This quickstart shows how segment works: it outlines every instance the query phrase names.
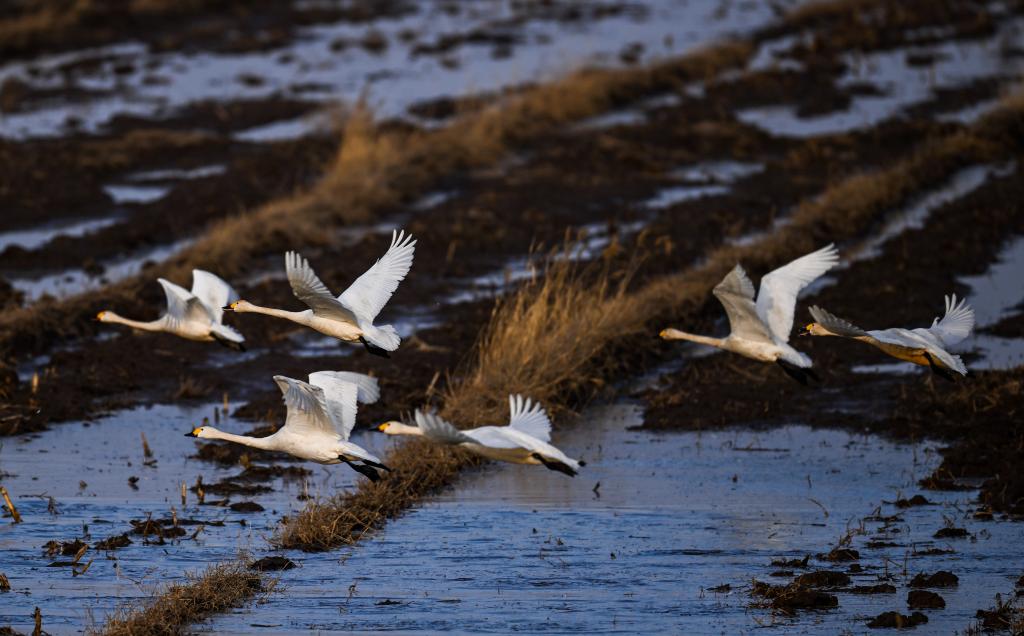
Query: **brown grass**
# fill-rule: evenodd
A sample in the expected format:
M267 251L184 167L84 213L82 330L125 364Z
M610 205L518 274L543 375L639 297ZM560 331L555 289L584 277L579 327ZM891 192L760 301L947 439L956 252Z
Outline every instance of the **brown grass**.
M157 594L145 605L121 610L109 617L99 633L111 636L170 635L182 634L188 626L209 616L240 605L269 589L270 585L261 573L250 570L248 558L237 561L212 566L201 574L187 576L187 582L171 584Z

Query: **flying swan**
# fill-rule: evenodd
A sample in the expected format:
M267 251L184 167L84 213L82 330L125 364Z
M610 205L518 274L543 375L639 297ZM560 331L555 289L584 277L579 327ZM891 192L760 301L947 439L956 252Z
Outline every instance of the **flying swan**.
M955 294L945 297L945 314L940 318L936 317L931 327L910 329L896 328L865 331L815 305L809 309L816 322L807 325L801 335L845 337L869 343L895 358L928 367L936 374L948 380L953 380L950 370L966 376L968 372L960 357L949 352L948 348L962 341L970 334L975 322L974 310L962 299L958 302Z
M376 456L348 440L356 419L357 402L374 403L380 397L376 379L362 374L347 372L320 371L310 374L308 383L283 376L273 376L282 393L287 410L285 425L272 435L260 438L230 434L209 426L197 427L185 436L207 439L220 439L264 450L281 451L299 458L323 464L344 463L373 481L381 480L377 469L389 470Z
M731 329L729 336L723 339L691 334L671 328L661 331L660 336L667 340L686 340L727 350L755 360L777 364L790 376L805 386L809 377L818 379L811 369L811 359L788 344L794 318L796 300L800 291L838 263L838 251L831 245L801 257L763 276L755 305L753 284L739 263L712 291L726 310Z
M191 292L163 278L157 279L166 294L167 309L163 316L153 321L143 322L127 319L109 310L100 311L95 318L100 322L121 324L143 331L171 333L186 339L206 342L215 341L229 348L244 351L244 337L236 330L222 323L223 307L239 297L230 285L215 275L206 271L195 269L193 273L193 283Z
M241 313L259 313L286 319L309 327L324 334L346 342L361 342L371 354L389 358L388 352L396 350L401 341L393 325L376 326L372 323L411 268L416 241L402 232L394 231L390 248L378 261L339 296L335 297L319 279L305 258L292 251L286 252L285 259L287 276L295 296L311 309L297 312L257 306L244 300L233 302L226 309Z
M510 419L507 426L487 426L459 431L450 423L433 413L414 412L417 426L410 426L397 421L386 422L378 426L378 430L390 435L410 435L423 436L439 444L460 446L489 459L520 464L542 465L551 470L574 476L585 462L572 459L550 444L551 422L541 405L519 395L509 395Z

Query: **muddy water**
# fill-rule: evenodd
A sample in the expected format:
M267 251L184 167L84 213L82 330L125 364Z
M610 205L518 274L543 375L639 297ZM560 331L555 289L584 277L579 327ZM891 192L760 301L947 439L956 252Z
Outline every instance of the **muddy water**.
M866 573L854 576L854 585L873 585L889 571L899 592L880 596L840 595L839 609L785 619L751 607L747 590L752 577L770 581L771 560L825 552L878 506L888 515L896 511L884 502L915 491L915 482L939 462L932 444L899 445L871 437L794 425L771 431L657 434L629 429L640 422L637 407L627 404L593 409L555 442L589 462L576 480L535 467L494 466L464 478L456 489L413 511L358 548L326 554L288 553L302 568L282 573L287 593L217 618L202 628L211 633L315 630L320 633L417 631L494 632L636 632L737 633L771 622L790 624L798 632L835 633L842 629L863 630L865 618L891 609L907 611L904 573L950 569L961 577L959 588L945 593L948 609L930 613L929 629L945 633L968 626L976 610L1011 588L1024 554L1024 526L1008 523L971 524L963 520L971 493L927 494L937 505L905 511L890 538L898 546L874 551L863 546L881 524L865 522L866 535L853 538ZM955 555L910 557L911 550L948 546L930 536L943 525L943 514L977 534L977 539L953 542ZM728 594L708 591L723 584L732 586ZM841 569L819 562L814 569Z
M206 485L240 472L241 466L223 470L189 458L195 451L195 440L183 435L205 416L212 417L214 405L191 408L161 406L124 412L93 423L66 423L56 432L4 439L0 452L0 481L10 492L25 522L11 525L9 518L0 520L0 571L10 579L13 591L0 595L0 625L10 625L30 633L32 607L41 606L47 631L54 634L76 633L114 609L117 603L147 596L161 583L237 555L240 549L262 550L279 517L302 507L299 494L328 495L352 486L357 475L346 467L305 465L313 471L307 478L269 482L274 491L252 497L230 496L231 503L254 500L266 509L259 513L239 513L222 506L199 505L195 494L188 491L186 506L181 504L180 483L194 484L201 474ZM142 520L148 512L154 519L169 518L174 510L187 534L161 545L144 545L145 538L131 533L130 519ZM85 574L74 577L71 567L46 567L54 561L71 561L73 556L46 556L42 545L52 539L69 541L82 537L91 547L79 563L93 562ZM128 531L133 545L107 552L94 550L96 542ZM141 437L144 431L157 462L145 466ZM251 425L221 420L221 429L244 433ZM372 447L380 438L357 432L352 440ZM48 513L48 500L35 495L53 496L57 514ZM192 518L204 525L195 539L189 538L200 526L189 523ZM224 498L220 495L207 494L206 502ZM138 477L134 489L128 479Z

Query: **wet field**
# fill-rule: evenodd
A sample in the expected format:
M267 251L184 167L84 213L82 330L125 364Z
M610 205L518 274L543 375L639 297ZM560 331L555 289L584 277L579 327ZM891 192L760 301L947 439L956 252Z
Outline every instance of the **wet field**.
M544 275L544 253L570 237L572 247L551 261L632 271L632 290L666 275L698 271L717 248L767 245L851 174L877 175L949 138L973 134L1012 92L1024 58L1024 7L1014 2L959 3L900 11L879 0L876 13L797 16L801 4L675 1L664 3L378 3L301 3L235 15L185 15L175 27L140 24L136 37L98 40L72 29L63 43L19 44L0 65L0 304L7 314L0 326L0 478L24 520L0 519L0 570L12 587L0 595L0 623L29 634L37 606L49 634L100 630L109 613L152 597L168 582L239 557L285 556L298 567L270 574L272 590L184 630L203 633L352 632L642 632L733 633L768 628L804 633L864 632L882 612L924 613L926 633L965 633L988 620L977 611L1013 601L1024 569L1024 491L1020 491L1020 370L1024 357L1024 222L1020 126L1007 126L1000 145L971 141L950 165L906 188L862 223L851 213L816 230L815 243L838 242L844 262L804 293L796 326L816 303L869 328L928 325L953 290L975 307L978 329L957 349L977 377L950 386L856 344L794 338L824 375L821 387L804 391L779 372L697 347L665 345L652 337L676 316L663 316L614 350L618 362L554 405L557 445L588 463L575 480L537 467L490 465L472 469L357 543L324 552L271 549L284 518L361 484L357 473L183 437L205 418L229 431L269 433L285 414L270 377L338 368L379 376L383 401L361 410L353 441L383 455L402 445L371 428L443 396L465 373L496 304ZM362 211L328 215L300 247L334 291L381 255L394 227L404 227L420 240L412 273L382 315L407 341L391 361L272 320L232 318L249 340L245 354L90 322L100 308L154 318L163 299L152 278L197 262L192 251L224 223L316 187L354 131L342 122L362 99L382 130L427 137L585 65L633 73L731 38L743 52L739 62L621 90L590 113L509 145L488 162L465 159L430 180L397 172L395 190ZM290 239L286 224L236 258L209 263L255 303L295 308L279 259ZM908 608L915 575L952 571L959 584L935 589L945 607ZM687 331L721 334L727 327L714 300L689 311ZM811 609L774 604L764 583L814 591ZM772 268L754 259L754 279Z

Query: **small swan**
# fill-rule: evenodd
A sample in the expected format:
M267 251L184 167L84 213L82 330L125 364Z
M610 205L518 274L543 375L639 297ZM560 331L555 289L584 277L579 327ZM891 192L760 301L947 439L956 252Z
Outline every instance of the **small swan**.
M224 346L241 351L245 350L243 336L236 330L222 323L224 305L238 298L234 289L219 277L206 271L195 269L193 273L193 284L191 292L162 278L157 279L163 288L167 299L167 309L163 316L153 321L143 322L127 319L109 310L100 311L95 318L100 322L121 324L143 331L171 333L186 339L205 342L216 341Z
M739 263L712 291L726 310L731 329L729 336L723 339L692 334L669 328L660 333L661 338L668 340L686 340L716 347L760 361L778 364L787 374L805 386L809 378L818 379L811 369L811 359L788 344L793 323L796 302L799 292L838 263L838 253L833 244L801 257L763 276L755 305L753 284Z
M439 444L460 446L489 459L520 464L543 465L549 469L575 477L580 466L584 466L585 462L570 458L550 443L551 422L541 405L519 395L510 395L510 420L507 426L487 426L459 431L450 423L433 413L414 412L417 426L410 426L397 421L386 422L378 426L378 430L390 435L410 435L423 436Z
M391 246L384 256L362 275L346 290L336 298L318 278L306 259L291 250L285 254L287 276L295 296L311 308L305 311L295 312L258 306L243 300L238 300L225 309L241 313L260 313L286 319L309 327L324 334L346 342L361 342L371 354L389 358L388 352L396 350L401 341L393 325L374 326L373 322L411 268L416 241L402 232L394 231Z
M811 306L810 312L816 321L807 325L800 335L845 337L869 343L895 358L931 368L932 372L948 380L954 379L949 370L965 376L969 372L959 356L949 352L948 348L964 340L974 327L975 318L973 309L962 298L958 303L957 296L945 296L945 314L940 318L936 317L931 327L910 329L894 328L879 330L865 331L817 306Z
M197 427L185 436L207 439L221 439L264 450L281 451L299 458L323 464L344 463L375 482L381 479L376 469L389 470L376 456L348 440L356 420L357 401L369 404L376 402L379 397L377 379L362 374L347 372L320 371L310 374L309 383L279 375L273 377L282 392L287 411L285 425L273 434L260 438L230 434L209 426Z

